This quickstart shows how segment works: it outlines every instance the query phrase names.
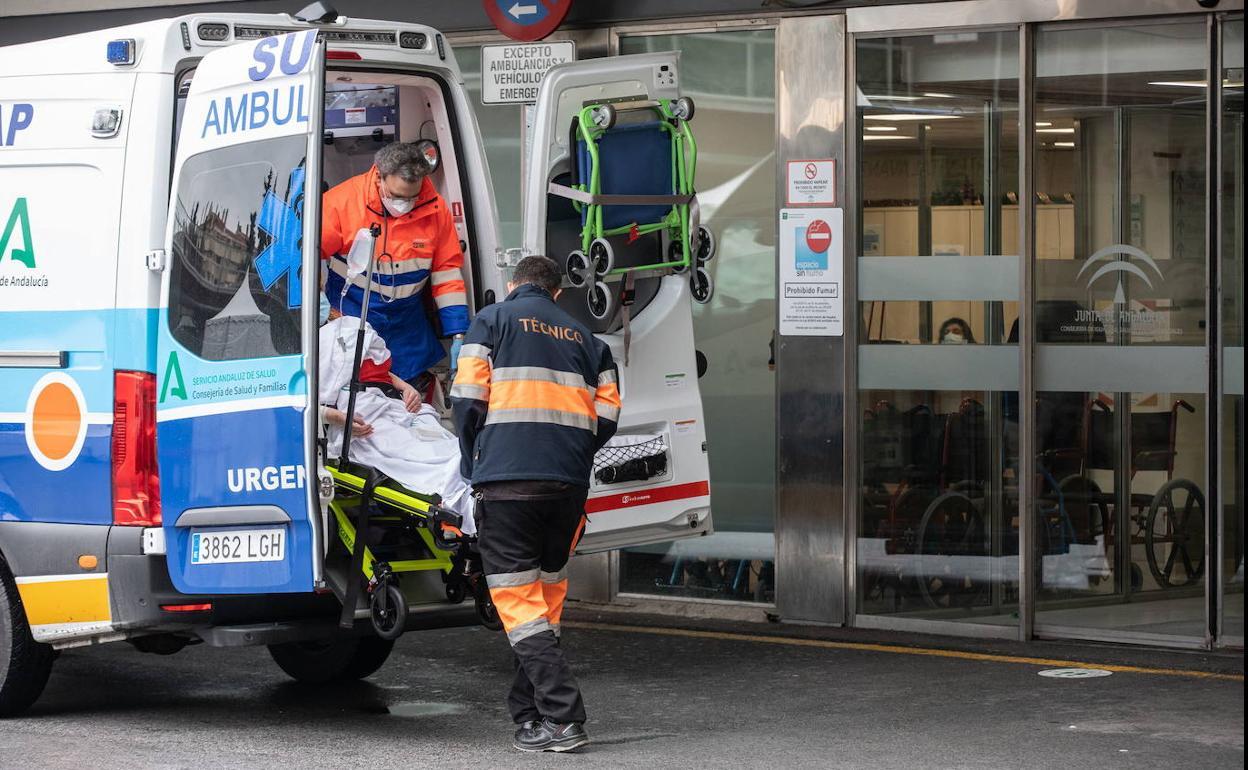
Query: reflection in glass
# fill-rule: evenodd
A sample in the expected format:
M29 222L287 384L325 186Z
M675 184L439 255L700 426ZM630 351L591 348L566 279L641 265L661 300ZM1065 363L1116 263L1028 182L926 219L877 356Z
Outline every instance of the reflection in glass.
M682 92L695 100L698 112L691 124L698 143L697 185L701 219L717 237L717 255L707 264L716 288L709 305L693 304L695 341L706 362L706 371L699 381L706 423L716 532L713 536L624 552L621 558L620 590L692 597L772 601L774 597L775 387L769 360L776 308L774 233L775 202L774 31L773 30L622 37L620 54L681 50Z
M1017 33L976 32L963 34L952 46L943 35L859 41L857 48L859 173L861 193L859 280L859 510L857 526L857 613L1017 624L1018 532L1017 454L1018 182Z
M168 324L173 337L193 353L208 360L227 360L292 354L300 351L299 306L299 279L302 257L303 165L307 141L301 136L225 148L191 157L183 168L174 215Z
M1205 21L1104 28L1040 29L1036 38L1035 205L1036 444L1038 496L1034 503L1039 571L1037 624L1078 634L1094 628L1204 638L1205 468L1205 92L1189 84L1204 80Z

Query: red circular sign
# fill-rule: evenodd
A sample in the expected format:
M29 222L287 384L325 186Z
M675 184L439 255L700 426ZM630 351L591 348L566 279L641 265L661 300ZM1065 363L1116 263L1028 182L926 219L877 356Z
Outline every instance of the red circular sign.
M813 180L817 175L817 168L814 163L807 163L804 168L804 174L807 179Z
M482 0L484 9L491 21L498 30L511 39L528 42L537 41L546 37L560 25L571 7L572 0Z
M814 220L807 227L805 235L807 245L814 253L822 253L827 251L831 243L831 230L829 224L823 220Z

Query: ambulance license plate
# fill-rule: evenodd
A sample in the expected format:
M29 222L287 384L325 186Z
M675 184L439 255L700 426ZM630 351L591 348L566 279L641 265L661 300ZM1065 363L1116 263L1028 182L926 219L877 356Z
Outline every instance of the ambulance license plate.
M284 558L286 531L281 528L225 531L191 532L190 559L192 565L211 564L280 561Z

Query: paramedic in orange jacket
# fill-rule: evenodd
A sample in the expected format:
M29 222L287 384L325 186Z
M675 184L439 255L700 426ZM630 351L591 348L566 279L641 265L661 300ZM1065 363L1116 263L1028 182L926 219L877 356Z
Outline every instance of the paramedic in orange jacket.
M355 277L344 293L347 271L346 257L357 234L376 223L382 229L377 244L378 261L373 276L368 321L387 343L393 356L392 371L424 392L429 381L425 373L446 355L427 314L426 293L437 308L441 336L453 338L451 353L452 369L470 320L462 271L463 257L451 212L429 178L432 168L415 143L396 142L378 150L371 169L338 185L324 194L321 245L321 256L330 262L325 289L332 305L345 314L359 317L366 277Z

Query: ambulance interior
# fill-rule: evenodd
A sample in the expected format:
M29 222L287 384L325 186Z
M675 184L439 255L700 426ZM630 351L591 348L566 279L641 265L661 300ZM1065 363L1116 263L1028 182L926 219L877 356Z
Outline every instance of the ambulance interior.
M410 142L429 138L437 143L441 160L432 180L438 192L451 208L464 256L463 271L471 310L476 308L473 269L477 257L468 226L469 213L465 193L467 185L461 178L456 136L440 83L431 77L411 74L357 72L353 71L326 72L322 189L326 190L369 169L376 151L394 141Z

